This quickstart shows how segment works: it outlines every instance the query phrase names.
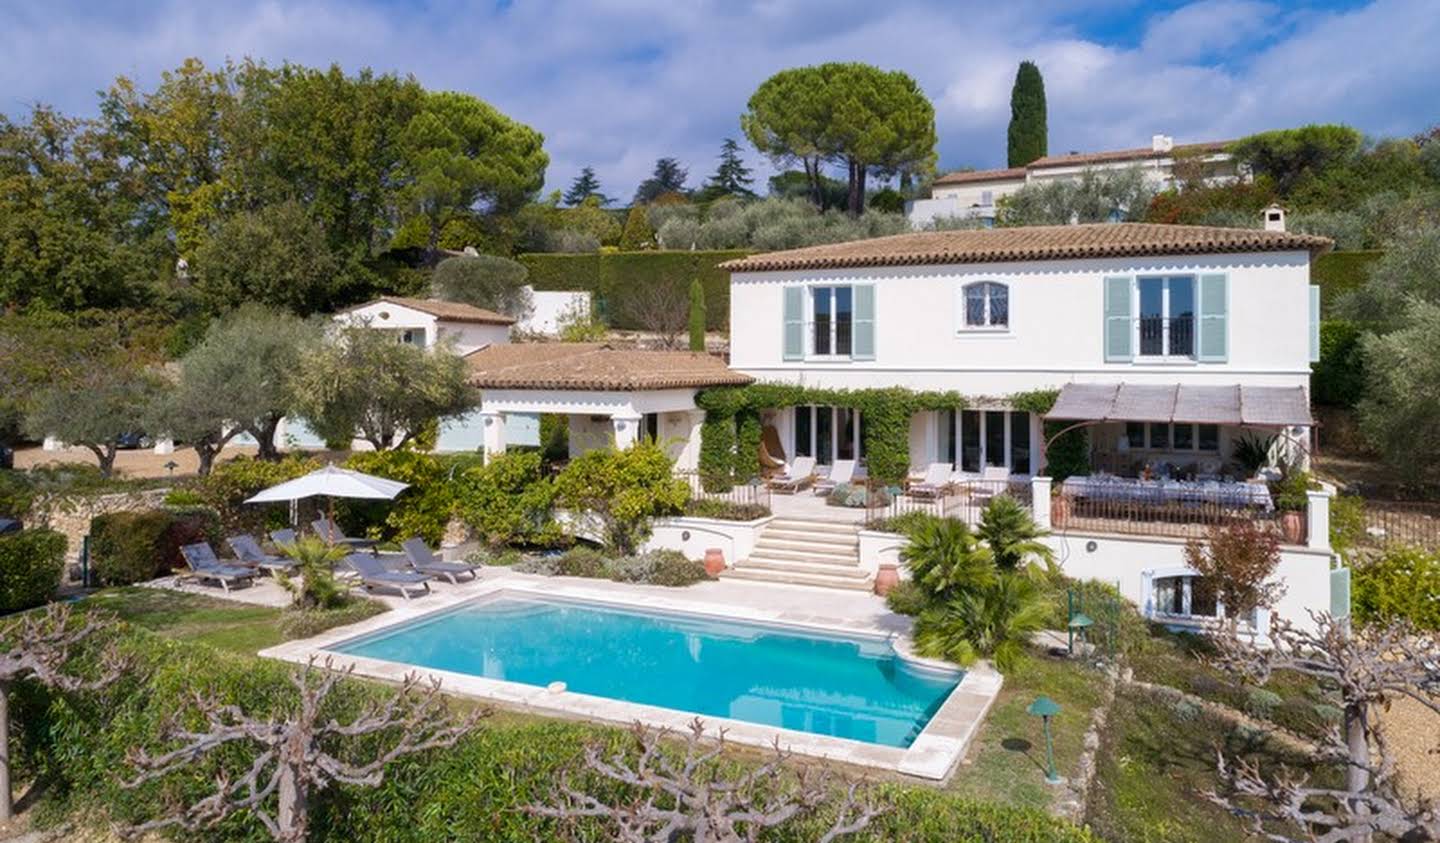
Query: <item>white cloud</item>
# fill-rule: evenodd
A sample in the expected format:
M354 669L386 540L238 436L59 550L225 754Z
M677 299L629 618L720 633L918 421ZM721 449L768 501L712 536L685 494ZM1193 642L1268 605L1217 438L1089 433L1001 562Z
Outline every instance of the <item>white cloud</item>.
M1052 150L1144 145L1155 131L1190 140L1230 137L1255 130L1317 120L1349 122L1373 133L1413 132L1436 118L1430 83L1440 71L1440 19L1431 0L1378 0L1353 12L1283 12L1259 0L1201 0L1143 21L1137 42L1099 40L1090 19L1144 15L1144 6L1120 0L1093 0L1080 9L1033 0L1012 3L773 0L754 2L635 0L527 0L506 6L462 0L418 0L413 4L319 0L191 4L178 0L92 9L74 0L12 7L0 39L0 110L15 113L37 99L80 113L94 110L94 92L123 72L147 85L191 54L211 63L242 56L414 73L426 86L470 91L545 133L551 158L550 185L561 188L586 164L595 166L609 194L626 197L659 156L671 154L689 166L693 184L710 172L721 137L739 136L738 117L754 87L779 68L830 60L863 60L915 75L936 104L942 166L1002 166L1010 84L1019 60L1035 58L1046 77Z

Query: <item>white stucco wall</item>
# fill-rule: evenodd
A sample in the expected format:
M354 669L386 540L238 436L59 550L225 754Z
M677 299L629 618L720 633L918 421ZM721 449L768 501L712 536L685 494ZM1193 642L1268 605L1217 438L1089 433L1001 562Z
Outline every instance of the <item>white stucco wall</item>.
M1070 381L1309 386L1308 253L1296 252L1157 258L1106 259L913 267L733 273L731 288L731 366L761 380L795 382L818 386L862 388L899 385L919 389L954 389L968 395L1001 395L1037 388L1053 388ZM1222 363L1104 362L1103 278L1116 275L1203 273L1224 272L1229 276L1228 359ZM825 360L783 361L783 287L792 284L821 285L867 283L876 284L875 361ZM965 331L961 322L960 289L968 283L987 279L1009 285L1010 327L1000 332Z
M998 179L993 181L975 182L952 185L937 185L931 189L931 199L953 200L964 206L972 206L985 205L986 192L990 194L989 204L993 205L1003 197L1011 194L1024 185L1024 177L1013 179Z
M446 338L453 338L455 342L454 352L463 355L490 345L507 344L510 340L510 326L478 323L467 323L438 320L437 325L437 339Z
M526 288L531 290L532 312L516 326L522 330L553 336L557 334L561 317L573 313L589 315L592 295L586 291L536 291L531 288Z
M761 531L773 519L768 516L754 521L742 522L685 516L658 520L654 523L651 537L644 545L645 550L665 549L681 551L688 559L703 560L707 548L718 548L724 553L726 566L733 566L736 561L750 556Z

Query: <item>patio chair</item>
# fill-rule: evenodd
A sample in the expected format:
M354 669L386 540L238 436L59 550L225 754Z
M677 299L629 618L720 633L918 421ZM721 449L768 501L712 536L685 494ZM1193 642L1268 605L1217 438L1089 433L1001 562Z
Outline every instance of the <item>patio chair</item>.
M287 558L275 556L265 553L256 539L251 534L242 534L230 537L226 541L238 561L247 566L269 571L272 575L278 571L288 572L296 568L296 562Z
M853 483L856 464L854 460L837 460L833 464L828 475L815 481L814 486L814 494L823 496L830 494L838 485Z
M759 448L759 458L762 476L767 477L775 475L785 468L785 453L780 441L778 432L773 425L766 425L762 431L762 438Z
M311 525L316 535L331 544L342 544L357 549L373 548L379 543L375 540L351 537L345 536L338 526L327 518L322 517L314 520Z
M953 488L952 476L953 468L949 463L933 463L928 465L925 474L920 481L910 484L906 493L914 497L931 498L940 497Z
M259 572L254 568L222 562L216 555L208 543L202 542L181 547L182 556L196 578L202 581L208 580L218 582L227 594L233 585L241 584L252 585Z
M277 547L282 548L294 545L298 539L298 535L294 529L286 528L272 531L270 535L271 542Z
M431 576L418 572L396 571L388 570L380 559L370 554L353 553L346 557L345 561L358 575L360 583L368 590L379 588L391 588L399 590L405 600L410 600L410 590L417 590L429 593Z
M796 458L782 475L770 478L766 485L773 491L785 493L794 493L809 485L814 480L815 468L815 458L806 456Z
M1003 466L985 466L979 479L971 481L968 485L969 493L972 500L980 502L987 502L1008 490L1008 482L1010 478L1010 469Z
M445 577L453 584L458 585L458 575L467 574L473 579L478 579L478 566L467 563L445 561L437 557L424 541L418 537L405 540L401 545L410 566L418 572L438 577Z

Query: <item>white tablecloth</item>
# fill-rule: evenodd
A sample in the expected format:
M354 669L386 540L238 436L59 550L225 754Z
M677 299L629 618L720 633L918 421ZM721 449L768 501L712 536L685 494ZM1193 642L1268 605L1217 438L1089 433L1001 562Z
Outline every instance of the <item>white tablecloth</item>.
M1093 500L1162 504L1175 502L1188 503L1212 503L1232 507L1245 507L1271 511L1275 508L1269 490L1264 484L1256 483L1209 481L1151 480L1103 476L1076 476L1065 479L1062 488L1064 493L1072 497Z

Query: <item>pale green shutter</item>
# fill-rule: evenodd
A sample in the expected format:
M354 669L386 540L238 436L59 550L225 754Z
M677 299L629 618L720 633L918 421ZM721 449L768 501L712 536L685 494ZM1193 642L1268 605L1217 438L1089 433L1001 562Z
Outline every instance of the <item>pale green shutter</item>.
M1309 362L1319 362L1321 354L1320 341L1320 287L1312 284L1309 288Z
M1208 274L1200 276L1199 287L1198 360L1206 362L1225 362L1228 357L1228 301L1227 276L1223 274Z
M861 360L875 360L875 285L854 285L853 290L853 328L852 359Z
M801 360L804 356L804 327L803 308L804 288L800 286L788 286L783 289L783 360Z
M1104 342L1106 362L1130 362L1133 356L1132 280L1128 277L1105 277L1104 282Z

